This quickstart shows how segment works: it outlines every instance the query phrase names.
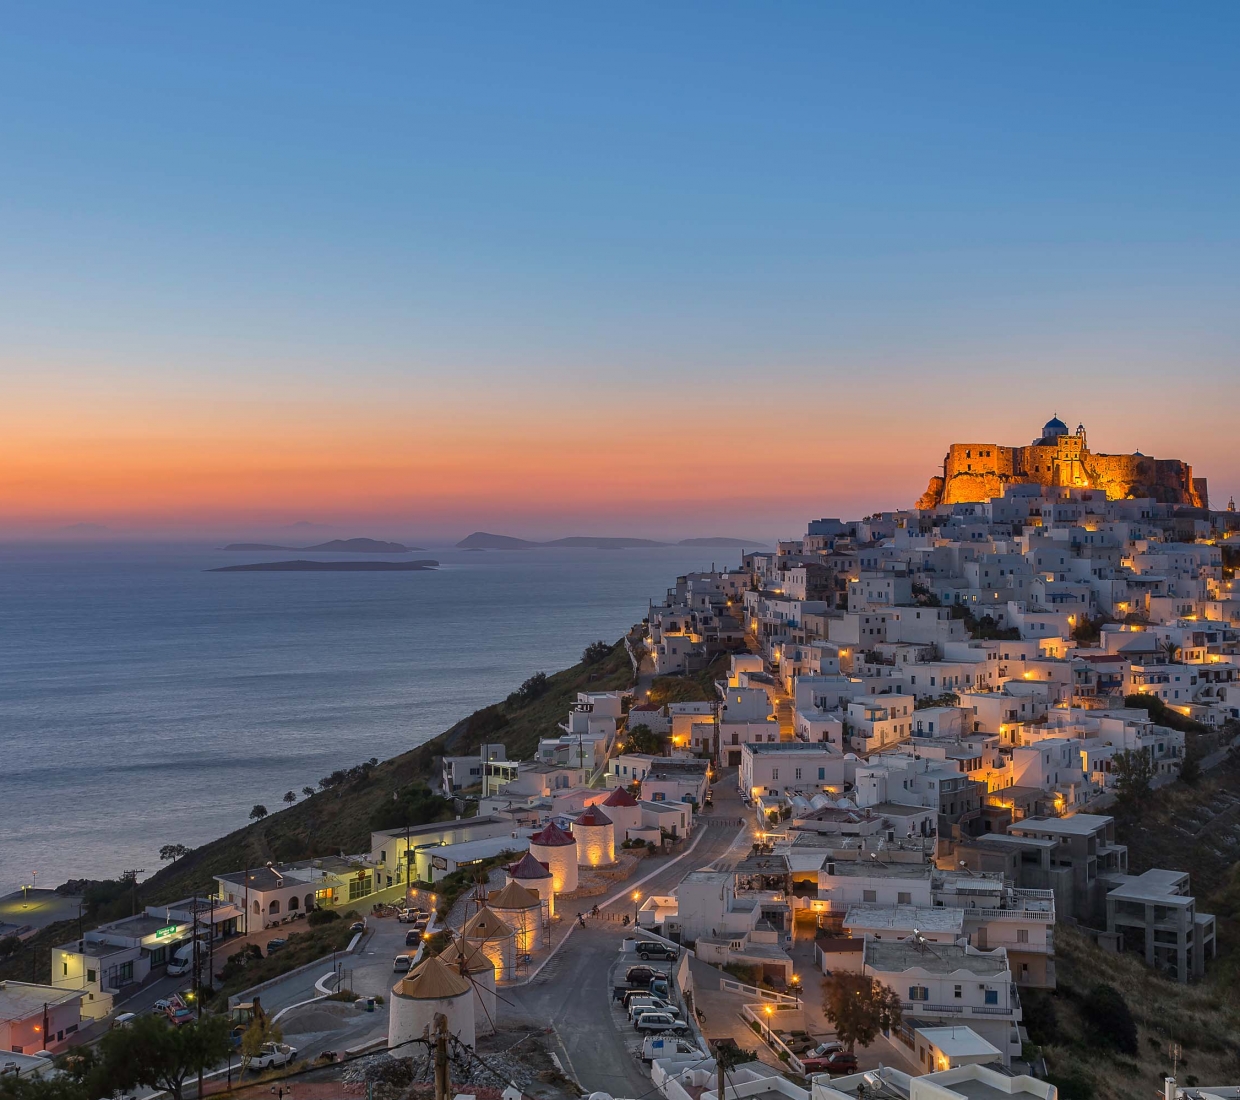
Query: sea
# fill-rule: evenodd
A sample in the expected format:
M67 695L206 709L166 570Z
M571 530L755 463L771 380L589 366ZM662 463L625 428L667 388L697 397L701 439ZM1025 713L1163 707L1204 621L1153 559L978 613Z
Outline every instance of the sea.
M431 739L477 708L501 699L533 672L558 670L576 662L588 642L617 639L686 571L739 561L739 550L676 546L627 550L543 549L475 552L427 547L441 567L425 572L210 572L216 566L290 558L289 552L243 553L202 545L40 544L0 544L0 896L26 883L52 887L72 878L109 878L134 869L142 879L158 871L161 845L195 846L242 826L256 803L277 810L286 791L299 792L338 768L403 752ZM297 557L342 558L298 552Z

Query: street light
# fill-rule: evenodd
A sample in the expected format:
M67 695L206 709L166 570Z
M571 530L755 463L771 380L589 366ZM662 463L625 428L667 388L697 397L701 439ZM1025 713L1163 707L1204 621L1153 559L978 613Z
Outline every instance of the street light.
M790 983L792 986L797 999L797 1003L799 1007L800 984L801 980L799 975L795 973L791 975Z
M641 897L641 892L635 890L632 895L635 907L634 922L635 928L638 923L639 902Z
M771 1021L773 1013L773 1009L770 1005L766 1005L764 1010L767 1017L767 1040L768 1046L773 1046L772 1042Z

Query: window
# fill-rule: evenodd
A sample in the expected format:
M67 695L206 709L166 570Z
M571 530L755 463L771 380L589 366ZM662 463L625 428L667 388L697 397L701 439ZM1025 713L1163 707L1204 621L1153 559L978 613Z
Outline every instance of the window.
M802 777L802 768L796 768L794 778L799 781Z
M868 903L874 903L877 901L876 890L863 890L863 902Z
M67 960L62 962L62 976L68 976L69 969Z
M774 768L771 773L771 777L772 781L778 781L779 775L778 769Z
M998 1004L998 990L988 989L985 991L984 998L985 1004L993 1006Z
M927 1002L929 993L928 987L922 986L909 986L909 1000L915 1002Z
M1017 929L1017 942L1027 944L1029 941L1029 933L1028 929Z
M825 780L825 768L821 766L818 770L818 777L819 781Z
M117 969L117 977L119 982L125 983L133 981L133 962L129 961L121 965Z
M954 987L954 999L962 999L962 985L956 984Z
M87 979L88 983L95 983L97 979L97 971L93 969L88 969L86 973L87 973Z

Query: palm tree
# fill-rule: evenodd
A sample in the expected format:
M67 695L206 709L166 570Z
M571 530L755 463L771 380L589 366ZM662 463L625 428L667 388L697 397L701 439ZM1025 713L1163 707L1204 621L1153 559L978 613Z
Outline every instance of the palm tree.
M249 815L250 820L255 822L260 821L268 815L268 811L264 805L256 804L252 809Z
M1181 652L1181 647L1172 640L1168 639L1162 643L1161 648L1167 659L1168 663L1175 663Z

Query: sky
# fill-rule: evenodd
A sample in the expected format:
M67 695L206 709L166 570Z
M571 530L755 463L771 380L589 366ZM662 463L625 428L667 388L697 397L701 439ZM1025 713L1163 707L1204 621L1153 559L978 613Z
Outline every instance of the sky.
M1215 505L1239 489L1240 327L1240 7L1230 3L852 4L691 4L55 4L9 8L0 50L0 539L99 523L118 533L239 534L306 520L353 534L446 536L482 529L525 535L792 535L810 518L912 506L951 442L1028 443L1052 414L1087 427L1093 449L1183 458L1209 480Z

